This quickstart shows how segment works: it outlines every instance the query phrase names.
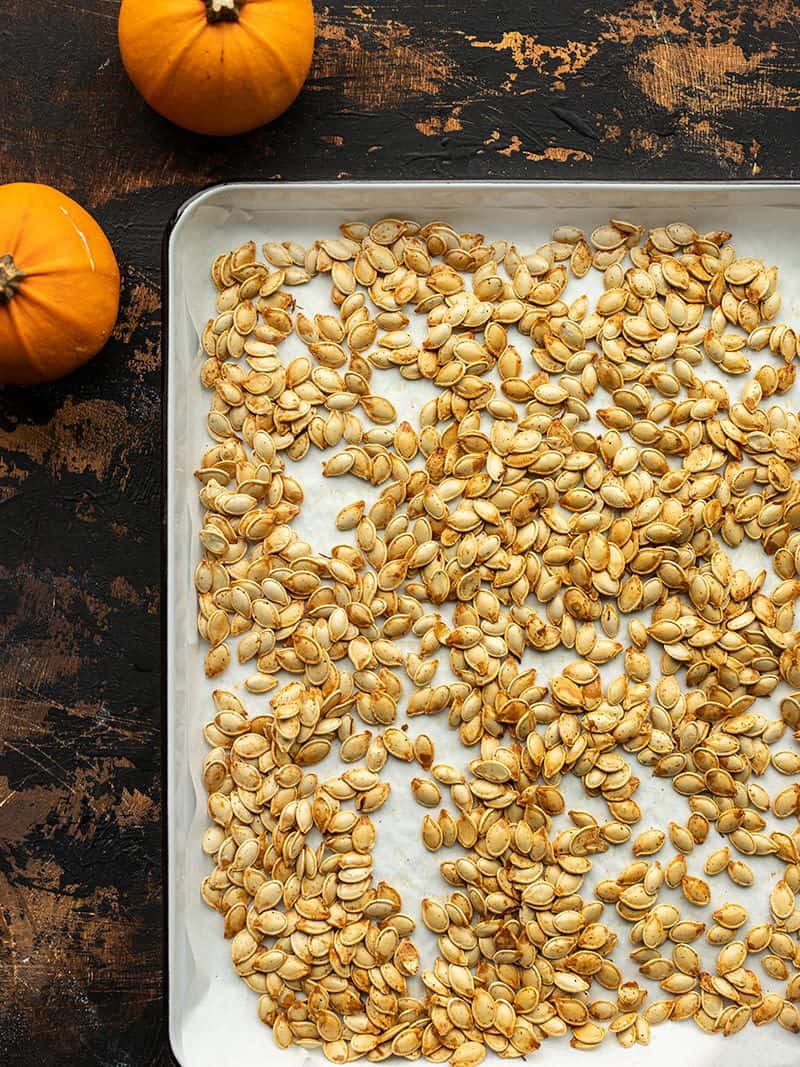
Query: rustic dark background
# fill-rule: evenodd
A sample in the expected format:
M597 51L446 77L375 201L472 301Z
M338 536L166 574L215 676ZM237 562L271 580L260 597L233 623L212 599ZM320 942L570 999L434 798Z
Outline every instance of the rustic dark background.
M798 176L800 132L800 8L790 0L641 2L628 4L567 0L417 0L318 4L319 36L314 70L299 102L274 126L238 140L217 142L181 133L149 111L125 78L116 44L117 0L0 0L0 182L35 180L55 184L89 208L106 229L119 257L124 283L122 312L112 343L94 363L57 386L0 392L0 1062L6 1067L128 1067L169 1062L163 1035L160 737L160 242L166 222L180 203L200 186L229 179L426 178L788 179Z

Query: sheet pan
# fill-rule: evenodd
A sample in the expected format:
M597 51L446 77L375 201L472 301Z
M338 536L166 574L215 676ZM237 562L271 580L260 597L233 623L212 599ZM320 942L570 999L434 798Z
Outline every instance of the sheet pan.
M183 1067L226 1067L255 1061L290 1067L325 1062L320 1051L279 1050L256 1014L257 998L233 972L219 917L201 902L198 885L210 868L199 844L207 819L199 774L206 747L200 730L211 714L210 692L216 685L237 686L247 672L235 664L213 684L203 678L204 647L196 632L192 576L199 554L200 509L193 469L209 442L204 428L209 396L199 383L198 329L213 312L214 291L207 272L213 256L246 240L295 240L303 244L336 232L340 221L396 215L427 221L443 217L459 228L513 240L525 251L549 238L554 223L570 222L589 229L612 216L630 217L649 226L681 218L703 229L729 227L741 252L763 257L781 268L782 317L796 324L800 318L800 189L795 184L491 183L350 183L232 184L213 188L187 201L169 232L165 247L165 333L167 366L167 654L165 720L167 751L169 1021L172 1050ZM800 1039L773 1025L763 1029L749 1027L731 1040L708 1036L690 1023L654 1026L650 1047L622 1051L611 1034L592 1057L597 1067L665 1067L672 1061L703 1067L748 1067L756 1056L764 1067L796 1065ZM437 868L442 855L428 855L418 839L422 810L412 802L408 783L415 771L390 759L385 772L392 785L392 798L379 814L375 870L401 890L405 910L418 918L420 896L447 892ZM332 519L343 503L365 496L364 483L349 479L321 479L320 455L314 449L295 470L307 493L297 527L322 552L349 536L336 532ZM644 772L637 798L645 813L636 831L687 815L686 806L667 784ZM414 418L432 392L429 383L407 382L391 371L377 374L378 391L394 400L400 418ZM425 730L435 738L438 758L466 759L442 718L411 719L411 734ZM722 877L712 880L715 906L734 897L751 905L751 921L764 914L764 892L738 890ZM295 292L306 313L328 309L327 282L318 281ZM631 856L627 846L597 857L591 879L616 874ZM536 1056L556 1067L579 1056L564 1040L548 1040ZM548 678L574 657L564 649L541 658L540 677ZM635 964L626 959L629 927L619 923L621 939L614 957L629 977L638 977ZM578 783L569 777L564 784L569 807L592 807ZM420 922L416 939L426 964L432 962L436 944ZM570 293L599 293L598 277L571 283ZM777 878L779 864L757 860L758 880ZM744 548L741 559L755 571L764 565L759 551ZM250 714L268 698L242 692ZM699 873L710 843L692 856L693 873ZM708 968L713 969L714 949L699 942ZM287 341L286 355L299 354L299 347ZM648 984L652 998L660 994L655 984Z

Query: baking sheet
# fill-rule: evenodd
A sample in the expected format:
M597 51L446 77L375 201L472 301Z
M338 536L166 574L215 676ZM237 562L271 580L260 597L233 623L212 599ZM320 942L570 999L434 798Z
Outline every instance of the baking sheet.
M218 1067L263 1057L289 1067L326 1062L319 1050L279 1050L256 1014L257 996L234 974L219 915L200 901L199 884L211 867L199 844L207 819L200 769L207 747L200 731L213 712L210 694L214 687L237 688L250 669L234 664L212 684L202 677L205 646L196 633L192 574L200 553L197 535L202 517L193 470L209 442L204 425L210 396L199 384L198 327L213 315L214 289L207 272L214 256L247 240L293 240L303 244L336 233L340 221L398 215L425 222L442 217L460 230L481 231L489 240L510 239L525 253L549 238L554 224L570 222L589 230L614 215L652 226L680 218L702 229L729 228L740 253L762 257L781 268L782 318L796 325L800 317L800 193L795 185L663 185L556 183L306 183L220 186L199 195L186 205L171 233L168 246L168 374L167 627L168 865L170 1033L173 1050L183 1067ZM699 1067L745 1067L757 1054L764 1067L787 1067L798 1062L800 1039L774 1024L758 1030L750 1026L729 1041L707 1035L689 1022L652 1027L650 1047L623 1051L610 1034L591 1059L599 1067L666 1063L672 1057ZM412 801L408 782L420 769L390 759L381 775L393 785L390 800L374 817L379 830L374 869L402 893L404 910L419 920L420 897L448 894L437 868L445 853L428 854L418 840L423 810ZM305 488L305 504L294 525L320 552L351 537L335 529L333 516L347 501L376 498L378 491L353 478L321 479L321 454L313 448L300 464L286 463ZM644 816L633 832L687 818L688 805L643 767L637 798ZM766 918L765 879L776 880L782 865L773 860L752 858L760 889L739 890L723 875L711 880L714 908L730 898L748 904L752 924ZM415 424L419 408L436 391L429 382L408 382L392 370L375 374L375 390L394 402L399 416ZM464 764L469 757L440 716L409 719L409 734L427 732L435 740L437 759ZM638 975L637 965L627 959L629 927L607 906L603 919L622 935L614 956L625 977L638 979L653 999L667 995ZM617 874L632 857L629 844L595 857L582 893L590 900L593 882ZM330 309L328 278L292 290L306 314ZM528 654L523 666L534 664L545 681L576 657L561 648L536 659ZM605 814L603 805L586 797L579 782L568 776L561 785L569 807ZM549 1039L537 1055L557 1064L576 1054L564 1039ZM754 573L765 565L759 546L746 545L736 553L737 563ZM425 967L435 958L435 939L420 922L415 937ZM566 297L601 291L597 271L570 284ZM704 855L723 843L715 833L689 859L690 872L701 875ZM702 939L693 945L712 972L715 950ZM251 715L270 698L241 692ZM692 912L680 894L664 889L659 897ZM301 353L302 345L290 338L281 349L282 359ZM771 792L789 781L776 775L762 779ZM760 706L764 714L777 715L777 695ZM449 680L445 655L441 655L437 682ZM322 775L338 763L333 755L318 769ZM751 958L767 989L776 987ZM663 863L674 853L668 844L657 858ZM797 397L780 399L797 410ZM754 368L771 357L756 354ZM605 677L622 672L612 664ZM781 747L793 747L790 733ZM592 998L609 995L593 988ZM409 327L421 336L420 322Z

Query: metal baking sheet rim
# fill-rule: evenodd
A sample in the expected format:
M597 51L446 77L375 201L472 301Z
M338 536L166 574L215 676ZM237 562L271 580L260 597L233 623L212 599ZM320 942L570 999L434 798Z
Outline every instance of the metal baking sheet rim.
M393 199L413 193L415 209L423 210L427 204L438 210L468 208L479 211L484 197L493 196L492 210L575 206L579 197L581 207L632 209L661 205L676 208L693 200L693 205L800 208L800 181L737 182L693 182L455 181L339 181L218 183L190 197L178 209L166 229L162 249L162 440L164 444L161 513L162 537L162 719L161 748L163 804L162 840L164 883L163 914L164 927L163 1036L174 1061L184 1067L195 1067L181 1056L174 1009L176 926L175 852L177 840L174 799L180 782L174 754L175 745L173 628L175 599L182 591L173 588L174 481L169 460L174 450L175 421L172 417L175 392L172 355L176 344L175 329L182 306L173 271L175 243L197 208L220 197L263 195L266 199L282 194L298 210L308 198L310 211L340 212L360 210L369 214L393 211ZM625 1063L638 1067L644 1062L645 1050L625 1050ZM366 210L360 197L381 198L382 204ZM723 1057L703 1060L704 1067L722 1067ZM732 1045L720 1043L727 1064L731 1064ZM267 1043L260 1051L279 1056L278 1047ZM765 1067L788 1067L788 1061L765 1063ZM257 208L279 212L286 209L286 201L280 206ZM471 204L459 203L459 196L469 193ZM315 203L317 197L329 200L327 204Z

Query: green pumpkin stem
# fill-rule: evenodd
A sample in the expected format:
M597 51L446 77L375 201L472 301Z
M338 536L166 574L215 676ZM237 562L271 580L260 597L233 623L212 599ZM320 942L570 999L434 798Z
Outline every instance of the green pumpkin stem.
M12 256L7 254L0 257L0 304L9 302L19 288L21 283L25 277L24 273L17 268Z
M227 21L232 22L238 21L239 17L239 10L248 0L205 0L207 19L210 24Z

